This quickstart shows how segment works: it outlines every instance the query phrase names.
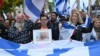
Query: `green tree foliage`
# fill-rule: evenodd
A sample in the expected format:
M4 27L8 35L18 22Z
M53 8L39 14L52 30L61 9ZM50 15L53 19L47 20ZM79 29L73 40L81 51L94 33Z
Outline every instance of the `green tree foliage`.
M96 6L99 6L99 2L100 4L99 0L96 0L95 3Z
M1 8L0 7L0 11L9 12L15 11L15 7L20 5L23 4L23 0L3 0L3 4Z

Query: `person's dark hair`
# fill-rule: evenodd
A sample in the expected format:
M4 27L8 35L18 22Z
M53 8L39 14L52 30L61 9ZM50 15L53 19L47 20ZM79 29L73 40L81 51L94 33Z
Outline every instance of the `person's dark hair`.
M16 20L15 19L11 19L10 22L10 26L13 20L14 21L16 22ZM8 20L9 20L9 19L8 18Z
M53 12L50 14L55 14L57 16L59 15L55 12Z
M60 21L67 21L67 18L63 16L58 17L60 18Z
M45 18L49 19L47 15L43 14L40 15L40 21L42 17L47 17Z

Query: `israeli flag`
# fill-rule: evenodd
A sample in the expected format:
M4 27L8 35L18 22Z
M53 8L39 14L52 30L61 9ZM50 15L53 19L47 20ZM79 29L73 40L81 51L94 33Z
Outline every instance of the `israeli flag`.
M72 22L67 22L63 24L65 25L63 25L61 30L60 31L60 35L59 39L61 40L70 39L75 29L79 28L78 27L82 27L87 28L90 26L91 22L92 19L91 19L87 14L85 23L78 26L77 27L71 23Z
M86 19L84 24L82 24L82 27L87 28L89 27L92 21L91 16L90 18L87 14L86 17ZM90 41L91 32L89 33L82 33L83 41L84 42Z
M19 48L23 45L23 47L27 47L25 46L26 44L22 44L20 45L3 39L0 39L0 44L1 42L0 49L0 56L100 56L100 52L99 54L100 50L99 51L100 47L100 41L90 42L85 43L73 40L71 41L67 40L63 40L55 41L52 43L47 45L43 48L38 47L40 48L34 48L35 47L37 46L32 43L29 45L30 44L26 45L28 46L32 45L33 47L33 48L21 49L17 49Z
M95 30L94 29L94 27L90 33L84 33L82 34L83 38L83 42L87 42L96 41L97 40L97 36Z
M66 7L66 11L65 15L70 15L71 14L71 10L69 2L68 1Z
M90 37L90 41L95 41L97 38L96 32L94 28L93 27Z
M70 23L72 22L66 22L65 24L64 22L64 26L63 24L61 31L60 29L60 34L59 39L62 40L70 39L76 27L72 24Z
M70 4L71 5L71 9L77 9L77 6L79 6L77 5L77 0L70 0L70 2L72 2L72 3ZM73 3L73 2L75 2Z
M87 28L91 25L90 24L92 21L91 16L90 18L87 14L86 16L86 19L84 24L82 24L83 27Z
M59 39L61 40L70 39L73 34L75 29L83 27L87 28L85 27L89 27L90 23L91 23L89 19L88 21L89 18L87 18L87 20L86 24L83 24L76 26L69 21L69 22L64 23L61 30L60 29L60 34Z
M86 14L87 12L87 8L84 1L83 2L83 9L85 12Z
M67 14L69 14L69 11L70 7L68 1L69 0L54 0L55 5L55 9L57 13L58 14L64 16Z
M34 22L39 18L44 5L44 1L46 0L24 0L24 11L27 16L28 17Z

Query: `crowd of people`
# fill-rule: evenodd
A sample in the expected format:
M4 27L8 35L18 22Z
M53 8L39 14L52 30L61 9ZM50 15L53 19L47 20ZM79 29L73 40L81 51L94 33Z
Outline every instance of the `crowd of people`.
M18 14L14 17L10 16L12 15L8 13L7 15L7 19L3 19L5 18L1 15L3 14L0 14L0 37L1 37L8 40L16 43L25 44L30 42L33 41L33 35L34 35L32 31L38 29L51 29L52 31L52 40L65 40L70 39L74 40L81 41L85 42L93 40L96 41L96 40L100 40L100 18L98 14L98 16L94 14L89 15L87 14L83 11L79 11L75 9L73 9L71 15L70 15L66 17L58 15L56 12L53 12L45 14L43 13L41 14L39 20L38 18L36 22L32 22L30 19L26 19L24 15L25 14L20 14L20 13ZM91 18L91 20L87 23L89 23L87 28L87 26L85 26L85 27L81 25L84 25L86 23L87 17L87 16ZM92 33L94 34L91 34ZM92 36L93 35L95 36Z

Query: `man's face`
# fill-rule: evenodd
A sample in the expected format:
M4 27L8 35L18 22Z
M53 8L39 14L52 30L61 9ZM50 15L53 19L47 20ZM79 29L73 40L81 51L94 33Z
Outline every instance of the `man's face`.
M97 29L98 28L100 27L100 20L96 20L94 23L94 25Z
M18 15L16 21L16 22L23 23L24 21L24 16L22 15Z
M86 13L84 12L82 12L82 17L86 17Z
M56 20L57 18L56 14L52 13L51 16L51 20Z
M41 17L41 24L43 25L47 25L48 21L49 20L45 17Z

